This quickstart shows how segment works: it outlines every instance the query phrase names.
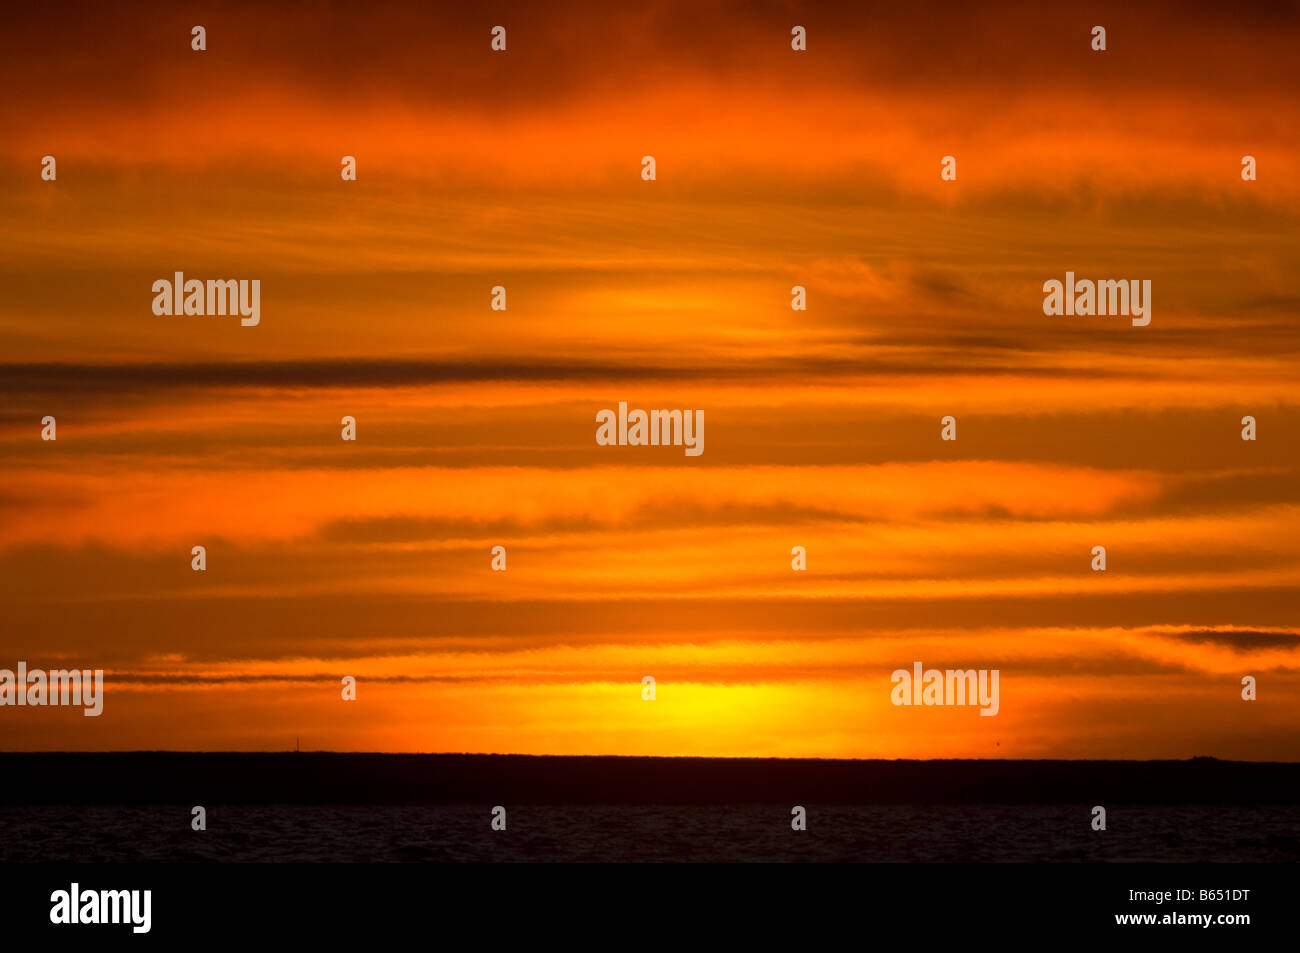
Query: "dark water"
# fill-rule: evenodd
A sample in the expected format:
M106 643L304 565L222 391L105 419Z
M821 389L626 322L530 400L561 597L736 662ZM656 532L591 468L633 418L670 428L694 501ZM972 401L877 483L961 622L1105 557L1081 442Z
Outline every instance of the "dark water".
M1300 808L1294 805L1115 805L1108 808L1107 831L1091 831L1089 806L977 805L914 807L891 805L809 807L807 831L791 831L789 807L773 805L713 806L519 806L508 811L506 832L490 830L490 805L208 805L206 832L192 832L187 806L0 806L0 861L177 862L719 861L942 862L1294 862L1300 859Z

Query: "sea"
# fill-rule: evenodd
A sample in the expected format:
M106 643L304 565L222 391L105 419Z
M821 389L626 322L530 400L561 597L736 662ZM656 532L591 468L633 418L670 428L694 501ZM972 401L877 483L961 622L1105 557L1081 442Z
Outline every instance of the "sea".
M882 863L1033 862L1294 862L1300 859L1300 808L1293 804L1110 804L1104 830L1094 830L1090 806L1013 804L804 806L806 830L792 829L793 805L503 805L505 830L493 830L493 803L469 804L205 804L206 830L194 831L192 804L72 805L0 805L0 862L176 863L363 862L434 863L457 862L863 862Z

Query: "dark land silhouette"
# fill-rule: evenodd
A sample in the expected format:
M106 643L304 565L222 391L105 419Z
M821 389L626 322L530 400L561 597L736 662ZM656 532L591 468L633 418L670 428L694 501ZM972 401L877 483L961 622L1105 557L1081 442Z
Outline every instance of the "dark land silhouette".
M778 804L1102 804L1109 803L1188 804L1300 804L1300 763L1234 762L1205 758L1179 761L726 759L690 758L292 752L279 753L116 752L112 753L0 753L0 804L135 804L198 803L261 804L638 804L691 805Z

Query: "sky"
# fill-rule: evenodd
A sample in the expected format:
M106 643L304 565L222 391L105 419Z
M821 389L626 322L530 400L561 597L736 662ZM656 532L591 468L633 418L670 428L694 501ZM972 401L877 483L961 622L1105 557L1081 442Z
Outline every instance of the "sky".
M7 12L0 49L0 475L0 668L104 668L104 715L59 708L0 708L0 750L353 750L813 757L1300 758L1300 293L1299 14L1280 5L1099 4L647 3L498 4L490 11L407 4L50 5ZM892 705L890 673L914 664L1000 671L1000 710ZM1121 317L1044 315L1042 286L1072 270L1079 278L1151 280L1150 326ZM597 446L596 412L628 406L703 410L705 449ZM154 314L152 284L179 271L192 278L261 280L261 320ZM791 50L792 26L807 27L807 51ZM791 310L792 286L807 288L807 311ZM507 51L489 49L496 24L507 27ZM207 50L190 49L193 25L206 27ZM491 570L493 546L507 548L507 571ZM207 570L191 570L193 546L206 546ZM1095 24L1107 27L1107 50L1090 48ZM356 181L340 178L342 156L356 157ZM1241 699L1244 675L1257 678L1258 700ZM43 416L57 418L57 440L41 440ZM492 287L507 288L507 309L491 310ZM356 418L356 441L340 439L343 416Z

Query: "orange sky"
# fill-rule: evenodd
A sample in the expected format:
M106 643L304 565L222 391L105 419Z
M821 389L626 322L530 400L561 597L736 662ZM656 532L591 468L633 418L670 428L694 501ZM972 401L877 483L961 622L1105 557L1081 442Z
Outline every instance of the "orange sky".
M0 340L0 667L104 667L109 677L103 717L58 709L0 708L0 749L286 749L364 750L885 757L1225 757L1294 760L1300 752L1300 323L1298 15L1192 6L905 5L649 4L509 4L486 14L402 3L271 12L252 4L28 9L13 13L0 40ZM891 706L889 674L914 663L1001 670L1001 712ZM627 400L632 407L703 408L706 452L595 445L595 412ZM1043 315L1041 283L1065 274L1152 280L1153 321ZM153 315L151 283L178 270L190 277L261 279L262 321ZM808 52L789 50L791 25L808 26ZM340 156L357 156L358 181L340 181ZM357 443L338 439L342 415L358 418ZM1259 701L1239 700L1244 674L1259 678ZM508 27L507 53L489 51L494 24ZM1092 546L1108 547L1108 572L1089 570ZM1108 28L1106 53L1088 48L1094 22ZM341 676L359 678L358 701L340 700ZM808 287L808 311L789 309L793 284ZM492 546L508 547L508 571L489 570ZM192 25L207 26L208 51L190 51ZM957 156L957 181L939 180L941 156ZM1240 440L1242 415L1258 418L1259 440ZM793 545L808 548L808 571L790 571ZM489 310L492 286L508 288L508 310ZM657 157L658 180L640 180L642 155ZM958 441L938 439L946 414L958 418ZM210 568L191 572L190 547L202 544ZM39 439L44 415L58 418L58 441ZM1245 154L1258 158L1258 181L1240 179ZM658 679L656 702L641 701L642 676ZM45 154L57 157L57 181L39 178Z

